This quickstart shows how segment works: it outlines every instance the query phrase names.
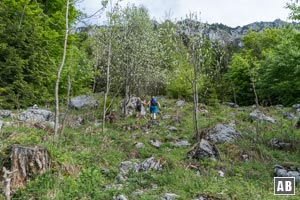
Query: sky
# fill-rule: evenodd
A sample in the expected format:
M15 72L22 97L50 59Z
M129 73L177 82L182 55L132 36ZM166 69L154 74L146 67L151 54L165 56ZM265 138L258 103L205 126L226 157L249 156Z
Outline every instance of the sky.
M147 8L152 19L155 18L159 23L167 19L179 20L186 17L186 15L192 12L197 13L200 17L202 22L215 23L221 23L233 27L246 25L254 22L267 21L273 21L279 18L284 21L288 21L289 10L284 7L289 0L124 0L119 3L123 6L129 3L134 4L138 6L142 5ZM79 9L90 15L92 14L101 8L101 0L81 0L81 2L78 6ZM103 14L101 19L98 15L90 19L89 22L100 23L103 21Z

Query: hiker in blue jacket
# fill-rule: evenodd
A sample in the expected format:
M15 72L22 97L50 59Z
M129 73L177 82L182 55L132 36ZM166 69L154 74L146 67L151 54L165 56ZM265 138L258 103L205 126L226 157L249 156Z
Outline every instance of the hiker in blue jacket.
M148 103L148 104L150 111L151 119L156 119L156 116L158 112L158 108L160 108L160 104L158 102L156 97L152 96L152 97Z

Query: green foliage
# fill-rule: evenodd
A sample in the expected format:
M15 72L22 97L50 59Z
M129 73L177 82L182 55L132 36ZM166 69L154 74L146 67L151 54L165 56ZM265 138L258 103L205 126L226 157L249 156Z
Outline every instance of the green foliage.
M264 104L283 104L288 105L298 102L300 97L298 87L299 83L298 74L299 56L297 52L299 51L299 34L291 28L288 27L283 29L268 29L259 33L251 32L243 38L245 46L240 52L233 55L230 65L229 71L226 75L227 80L231 83L235 90L237 98L238 104L243 105L249 105L254 103L253 83L256 87L260 102Z

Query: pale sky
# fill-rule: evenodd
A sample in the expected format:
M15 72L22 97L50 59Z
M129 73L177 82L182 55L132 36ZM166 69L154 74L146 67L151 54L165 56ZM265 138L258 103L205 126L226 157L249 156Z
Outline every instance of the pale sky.
M166 13L171 13L171 19L175 19L179 20L191 12L200 13L201 13L201 21L211 23L222 23L232 27L241 26L258 21L273 21L278 18L285 21L288 21L289 10L284 7L289 0L151 0L123 0L120 5L125 5L129 3L134 4L138 6L143 5L148 9L150 16L160 22L164 21L169 14ZM101 8L101 0L82 0L78 7L86 13L91 14L95 12ZM89 21L98 22L102 21L104 15L102 15L102 20L95 16Z

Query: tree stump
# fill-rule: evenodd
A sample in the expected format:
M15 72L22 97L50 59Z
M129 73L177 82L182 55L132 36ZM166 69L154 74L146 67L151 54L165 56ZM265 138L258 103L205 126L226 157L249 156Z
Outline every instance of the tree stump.
M12 147L11 158L11 169L14 173L11 184L12 190L13 191L18 188L21 187L25 187L26 180L31 178L36 174L41 174L45 172L46 172L46 170L50 168L50 163L51 163L49 154L48 153L47 149L46 149L42 147L28 147L18 146L16 145Z

